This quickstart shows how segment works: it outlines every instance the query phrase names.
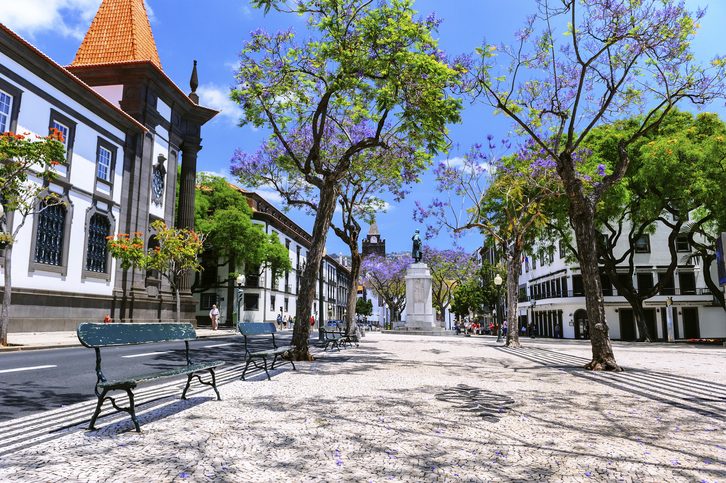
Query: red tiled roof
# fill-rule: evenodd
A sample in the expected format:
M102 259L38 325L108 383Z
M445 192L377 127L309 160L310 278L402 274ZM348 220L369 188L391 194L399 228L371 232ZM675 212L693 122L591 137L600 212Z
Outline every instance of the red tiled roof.
M161 64L146 10L143 0L103 0L96 15L77 52L71 66L90 65L135 61L150 61L161 69Z

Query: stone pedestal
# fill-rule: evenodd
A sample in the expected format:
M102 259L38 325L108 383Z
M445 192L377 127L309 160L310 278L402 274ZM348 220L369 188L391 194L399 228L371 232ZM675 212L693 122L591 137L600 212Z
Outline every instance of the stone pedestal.
M429 268L425 263L419 262L411 265L407 270L405 279L406 281L406 330L430 331L441 330L435 324L435 318L432 301L432 279Z

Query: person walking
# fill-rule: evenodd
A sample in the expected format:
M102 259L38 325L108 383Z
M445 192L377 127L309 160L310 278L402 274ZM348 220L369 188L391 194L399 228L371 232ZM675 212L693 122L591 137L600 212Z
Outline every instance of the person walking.
M213 304L211 309L209 313L209 316L211 320L212 330L216 331L218 327L218 321L220 313L218 308L217 308L216 304Z
M283 317L282 313L278 313L276 319L277 326L278 330L282 330L283 326Z

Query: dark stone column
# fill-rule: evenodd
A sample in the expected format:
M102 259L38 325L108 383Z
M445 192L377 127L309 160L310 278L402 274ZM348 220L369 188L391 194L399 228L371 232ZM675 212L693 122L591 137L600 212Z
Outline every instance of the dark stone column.
M195 194L196 172L197 155L202 146L198 143L191 143L186 141L181 145L182 154L181 175L180 173L179 209L177 215L176 227L194 229L194 212Z
M196 169L197 155L202 146L197 142L192 142L186 141L181 145L182 157L178 210L176 227L182 228L194 229L195 198L196 176ZM190 295L190 292L194 277L192 273L187 273L183 278L180 284L180 290L185 295Z

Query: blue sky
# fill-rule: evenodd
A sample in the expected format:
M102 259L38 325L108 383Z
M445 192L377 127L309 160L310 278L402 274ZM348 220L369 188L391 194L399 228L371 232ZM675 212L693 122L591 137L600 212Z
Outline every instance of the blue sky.
M201 103L222 110L221 114L202 129L203 146L198 163L198 170L227 174L234 149L254 150L266 136L266 131L236 126L240 110L226 97L233 80L233 69L242 45L251 31L260 28L274 30L292 26L301 33L305 26L300 17L275 14L264 16L261 11L251 8L247 0L147 0L153 31L164 70L184 91L188 91L192 60L198 59ZM63 66L70 63L99 5L99 0L1 0L0 20ZM471 51L485 38L492 43L509 42L526 15L533 13L536 4L531 0L417 0L415 6L424 15L434 11L444 20L439 30L440 46L448 53L454 55ZM391 205L389 212L379 214L378 225L390 251L410 250L410 235L420 226L411 219L415 200L427 203L435 193L433 177L428 173L405 201ZM457 145L448 155L439 156L438 160L459 156L471 145L486 138L490 132L498 138L508 135L511 125L505 117L493 115L490 108L466 104L462 124L450 127L452 141ZM726 52L723 29L726 24L726 1L687 0L688 7L709 6L694 46L698 58L705 61ZM331 232L327 244L329 253L348 252L346 247ZM451 239L444 234L425 243L441 248L451 246ZM289 212L291 217L309 231L312 226L311 219L299 213ZM480 241L480 237L470 236L460 241L467 249L474 249ZM708 107L726 119L726 109L720 104ZM274 201L274 194L261 193Z

